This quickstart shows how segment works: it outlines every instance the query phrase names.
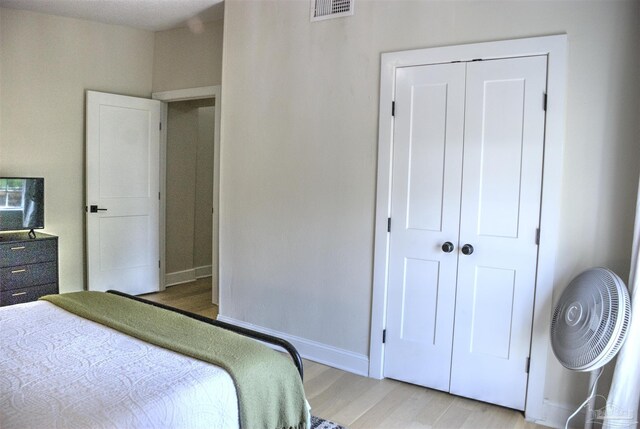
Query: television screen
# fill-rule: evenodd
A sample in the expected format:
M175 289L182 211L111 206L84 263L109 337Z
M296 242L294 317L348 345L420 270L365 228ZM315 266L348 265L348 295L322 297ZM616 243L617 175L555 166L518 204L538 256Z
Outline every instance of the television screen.
M27 230L44 228L44 178L0 178L0 231Z

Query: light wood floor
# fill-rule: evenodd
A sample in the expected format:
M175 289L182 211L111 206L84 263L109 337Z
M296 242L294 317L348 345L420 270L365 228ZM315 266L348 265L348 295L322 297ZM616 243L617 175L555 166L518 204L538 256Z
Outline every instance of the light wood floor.
M512 410L389 379L377 380L356 375L307 360L304 363L305 376L304 387L314 415L339 423L352 429L400 428L404 429L431 428L445 428L449 429L466 428L506 428L529 429L544 427L525 422L522 413ZM169 287L166 291L142 296L145 298L213 318L217 316L217 307L211 303L211 290L210 277L195 282Z
M167 287L165 291L151 294L141 295L142 298L168 305L214 319L218 316L218 307L212 303L211 278L207 277L188 283Z

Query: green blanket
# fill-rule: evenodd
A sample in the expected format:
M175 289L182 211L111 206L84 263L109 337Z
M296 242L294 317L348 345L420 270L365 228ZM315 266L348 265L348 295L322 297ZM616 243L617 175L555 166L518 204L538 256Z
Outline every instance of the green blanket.
M305 428L308 417L308 410L300 377L289 358L253 340L221 328L204 323L176 313L112 294L97 292L78 292L59 295L51 295L40 298L77 315L109 327L152 344L219 366L227 371L234 381L238 396L241 429L258 429Z

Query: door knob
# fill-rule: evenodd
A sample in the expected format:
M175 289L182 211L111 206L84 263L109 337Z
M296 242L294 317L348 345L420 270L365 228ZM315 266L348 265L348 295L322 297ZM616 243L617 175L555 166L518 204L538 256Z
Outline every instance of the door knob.
M465 244L462 248L461 250L464 255L471 255L474 251L474 247L470 244Z
M454 250L454 246L451 242L447 241L442 246L442 250L446 253L450 253Z

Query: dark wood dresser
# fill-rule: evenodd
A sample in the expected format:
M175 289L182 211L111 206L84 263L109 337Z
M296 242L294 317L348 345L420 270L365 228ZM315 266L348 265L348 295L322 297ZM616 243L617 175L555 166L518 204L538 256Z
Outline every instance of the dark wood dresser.
M17 232L0 234L0 306L4 306L33 301L44 295L58 293L58 237L43 233L36 233L36 239L29 238L28 233Z

